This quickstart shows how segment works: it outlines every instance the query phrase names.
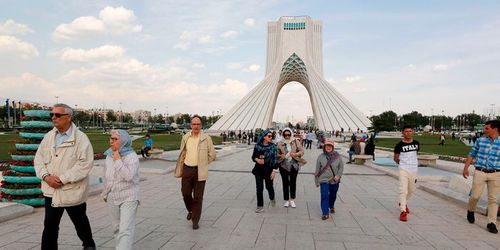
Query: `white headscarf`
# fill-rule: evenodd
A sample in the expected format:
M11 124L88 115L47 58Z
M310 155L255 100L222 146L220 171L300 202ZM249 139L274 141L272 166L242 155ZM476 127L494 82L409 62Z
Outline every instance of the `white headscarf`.
M285 158L288 162L289 161L292 159L290 155L291 151L292 151L291 146L291 142L295 140L293 131L289 128L285 128L282 133L283 137L282 143L284 144L286 148L286 153ZM285 138L284 135L287 130L291 135L287 140L286 136Z

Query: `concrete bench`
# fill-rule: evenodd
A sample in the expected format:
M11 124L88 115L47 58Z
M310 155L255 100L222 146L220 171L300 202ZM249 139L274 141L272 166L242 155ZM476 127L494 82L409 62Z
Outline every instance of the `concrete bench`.
M354 155L353 157L355 164L362 165L367 161L369 161L373 160L373 156L371 155Z
M159 157L163 154L164 150L162 149L154 148L150 150L149 149L148 155L149 153L149 157L154 158L161 158Z
M437 164L437 159L440 157L433 155L418 155L417 157L419 165L426 166L436 166Z

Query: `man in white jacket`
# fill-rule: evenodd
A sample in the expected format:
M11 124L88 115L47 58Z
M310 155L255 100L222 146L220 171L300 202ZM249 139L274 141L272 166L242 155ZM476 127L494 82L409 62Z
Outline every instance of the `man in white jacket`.
M37 151L34 162L37 177L43 180L41 187L45 200L45 215L41 249L57 249L58 245L57 241L60 221L65 209L66 210L77 231L78 237L82 240L84 249L95 249L95 243L93 239L90 224L86 212L86 203L88 192L87 188L88 186L89 173L93 166L93 149L87 136L76 127L72 120L73 111L67 104L55 104L51 113L51 118L54 125L54 129L48 132L43 139Z

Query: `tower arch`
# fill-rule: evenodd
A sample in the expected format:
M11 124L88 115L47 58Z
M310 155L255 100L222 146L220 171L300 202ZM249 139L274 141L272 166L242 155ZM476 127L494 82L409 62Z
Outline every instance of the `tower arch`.
M306 15L298 17L281 17L277 22L268 22L268 37L266 75L263 80L211 127L211 131L238 130L243 130L259 128L270 128L279 93L284 85L293 81L301 83L308 92L317 127L322 130L354 130L358 129L366 130L372 123L351 103L344 97L329 83L323 77L322 36L322 21L315 21Z

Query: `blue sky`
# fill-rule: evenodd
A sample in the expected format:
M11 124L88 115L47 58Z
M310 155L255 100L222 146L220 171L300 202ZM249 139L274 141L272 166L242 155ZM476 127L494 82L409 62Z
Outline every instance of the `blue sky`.
M156 109L158 113L193 113L208 114L227 111L263 79L264 74L266 51L266 22L277 20L280 16L307 15L314 19L323 21L324 67L325 78L366 115L377 114L391 108L399 114L416 110L425 114L444 112L451 115L474 111L481 114L492 104L499 106L500 82L500 2L496 1L239 1L62 1L2 1L0 12L0 97L53 103L57 95L62 102L87 108L102 107L118 109L121 101L123 110ZM312 113L306 89L297 83L290 83L284 87L278 98L274 120L303 120Z

